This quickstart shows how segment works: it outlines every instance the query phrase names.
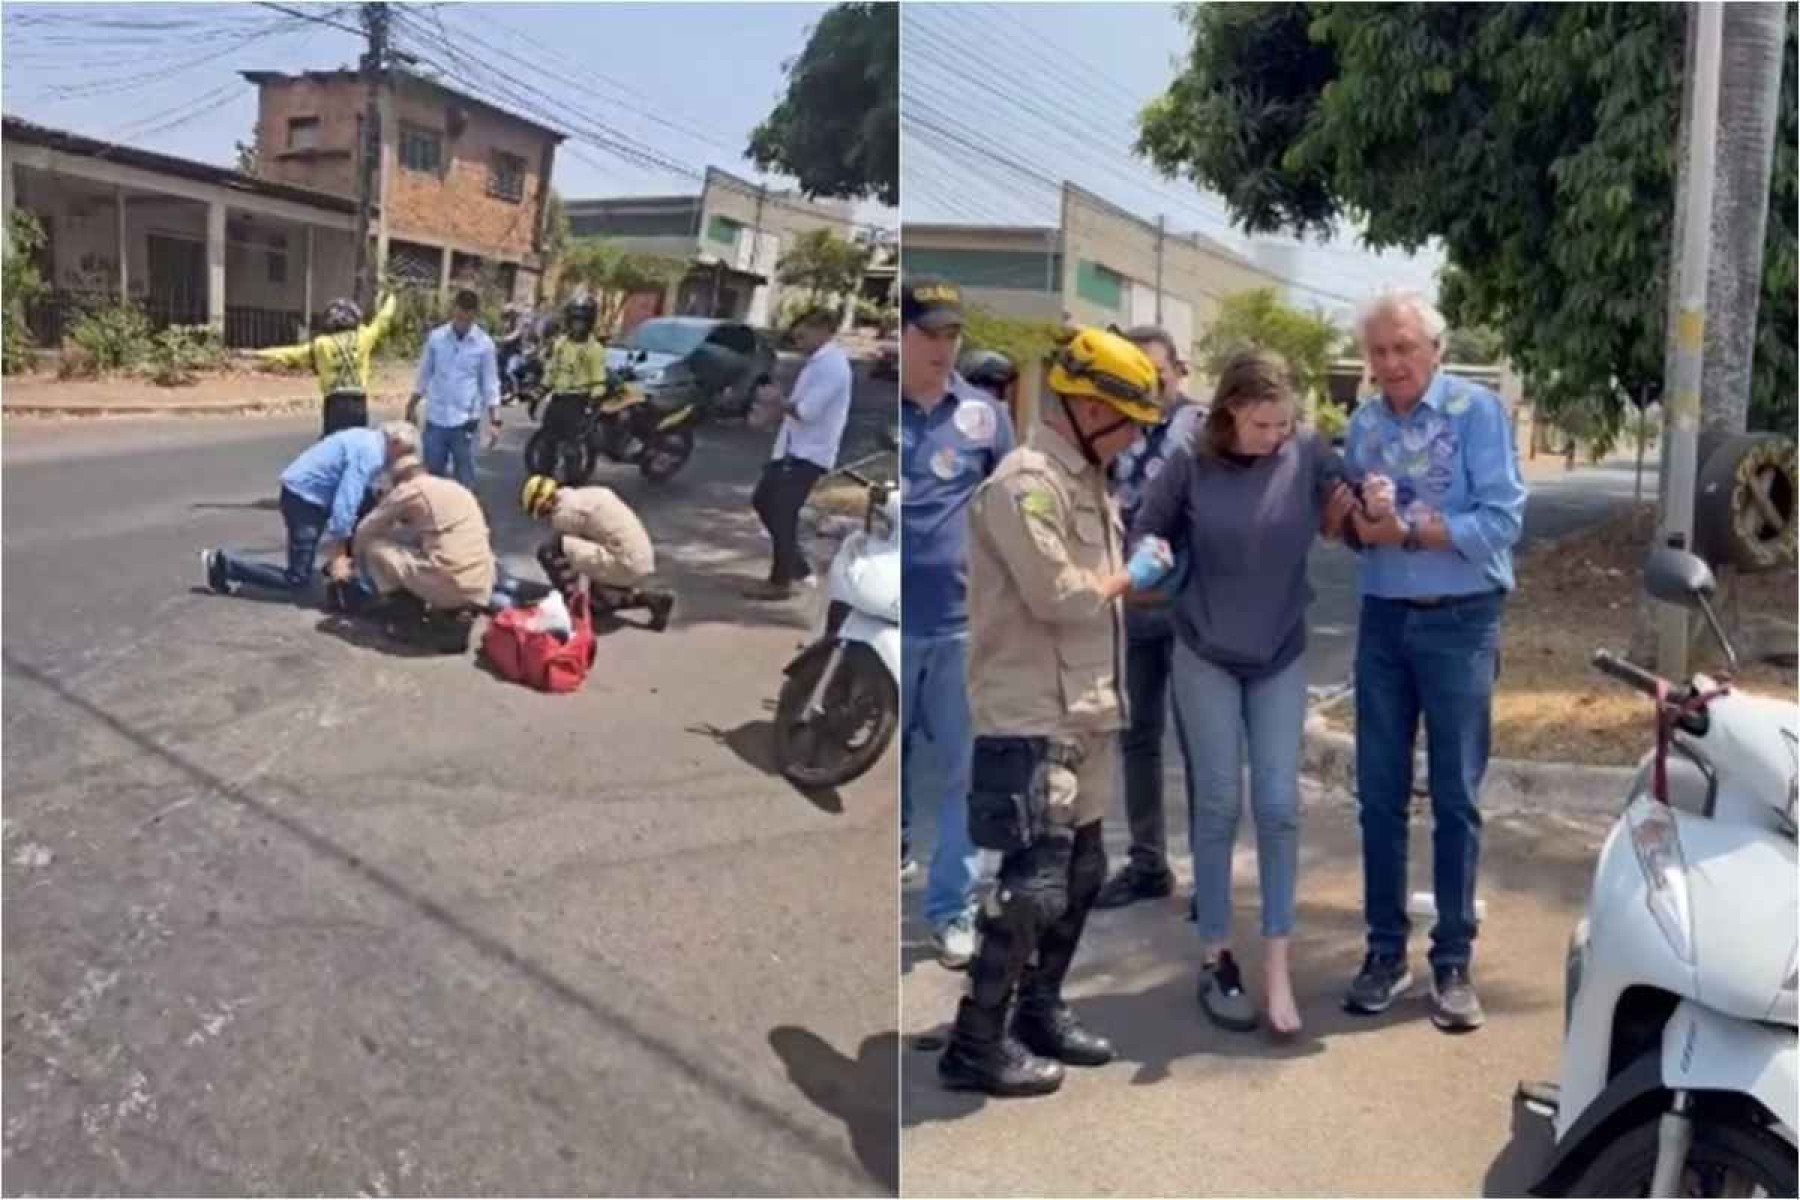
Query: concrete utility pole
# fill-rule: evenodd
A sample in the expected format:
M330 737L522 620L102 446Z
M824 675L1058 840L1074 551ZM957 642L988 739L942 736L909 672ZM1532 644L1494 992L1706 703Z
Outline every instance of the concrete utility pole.
M758 183L752 241L749 259L749 270L760 275L764 207L767 196L767 184ZM776 288L772 273L766 286L766 304L769 311L765 313L763 324L773 326L780 315L774 311ZM752 293L746 305L746 311L754 307L754 285L752 285Z
M1155 323L1160 327L1163 321L1163 281L1164 249L1166 237L1166 216L1159 213L1157 221L1156 254L1155 259Z
M1686 221L1675 283L1680 297L1673 333L1676 349L1673 369L1667 388L1668 473L1664 480L1662 545L1684 550L1691 548L1704 356L1705 320L1718 122L1723 13L1720 3L1702 1L1691 9L1696 24L1686 171ZM1676 606L1658 605L1657 673L1678 681L1688 673L1687 613Z
M360 63L366 91L363 134L357 192L358 207L354 260L354 285L358 303L367 309L373 305L375 289L369 246L372 208L376 186L376 173L383 143L381 123L381 95L386 57L389 13L387 3L363 4L360 14L369 43Z

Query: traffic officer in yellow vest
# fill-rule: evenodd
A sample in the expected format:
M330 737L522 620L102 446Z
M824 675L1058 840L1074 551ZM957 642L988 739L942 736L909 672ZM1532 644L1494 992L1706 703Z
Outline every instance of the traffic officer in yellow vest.
M553 427L575 418L586 403L599 401L604 393L607 375L604 344L596 334L598 307L596 301L584 291L579 291L564 304L561 335L553 344L546 368L545 387L549 400L544 419L545 427Z
M1100 822L1116 780L1116 738L1125 721L1121 596L1151 587L1172 565L1167 546L1153 542L1124 564L1117 510L1108 492L1106 468L1159 414L1156 370L1143 351L1114 332L1079 328L1057 349L1045 377L1049 396L1038 424L974 495L969 520L970 699L976 734L967 813L975 845L1002 853L996 884L978 916L979 945L939 1072L945 1086L1000 1096L1043 1095L1061 1086L1064 1064L1098 1066L1113 1058L1111 1043L1083 1028L1060 993L1106 869Z
M268 348L256 352L257 357L292 367L310 367L316 375L323 400L323 438L345 428L365 426L368 420L368 389L373 351L392 325L398 300L390 294L380 306L373 320L363 326L359 307L351 299L339 298L328 305L324 321L326 332L308 342L292 346Z
M572 574L588 578L595 587L594 607L606 613L642 609L649 613L649 627L658 633L666 629L675 600L674 593L640 587L655 571L654 549L647 530L633 510L612 490L601 486L563 487L552 477L536 475L527 479L521 495L522 508L533 518L548 520L556 534L539 549L537 557L552 585L565 592L573 585Z

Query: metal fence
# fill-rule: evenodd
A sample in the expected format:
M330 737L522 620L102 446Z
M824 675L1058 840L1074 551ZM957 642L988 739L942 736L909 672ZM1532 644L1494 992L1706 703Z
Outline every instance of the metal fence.
M117 292L80 289L54 289L38 297L26 310L27 324L37 345L49 349L57 348L84 314L118 305ZM231 349L257 349L300 342L306 325L305 315L301 310L269 309L246 306L226 306L224 344ZM132 304L144 314L153 332L175 325L208 325L208 314L204 303L139 297ZM320 327L320 314L314 314L313 328Z

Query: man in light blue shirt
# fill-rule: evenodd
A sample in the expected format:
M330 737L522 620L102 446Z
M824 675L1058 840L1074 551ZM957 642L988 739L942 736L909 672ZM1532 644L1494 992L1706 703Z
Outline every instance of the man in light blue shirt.
M500 425L497 350L490 336L475 323L480 299L471 289L457 293L451 321L433 330L426 341L406 416L414 421L422 397L426 408L421 449L428 472L443 477L449 467L454 478L473 492L475 488L475 440L485 414L490 427L489 446L497 442Z
M202 561L209 588L227 595L243 584L291 594L298 600L310 594L314 564L322 548L338 574L348 573L348 544L370 487L389 463L418 452L418 431L406 422L387 422L379 428L356 427L340 431L313 444L281 473L279 505L287 531L287 563L285 568L247 561L217 549L203 550Z
M1360 406L1346 429L1346 473L1361 486L1362 511L1353 513L1346 540L1358 550L1362 603L1355 670L1356 768L1363 854L1367 955L1344 1003L1352 1013L1381 1013L1412 984L1407 955L1407 839L1415 741L1421 717L1425 726L1433 820L1433 872L1437 919L1431 934L1433 1021L1447 1033L1473 1030L1485 1019L1470 976L1481 821L1478 798L1489 755L1492 699L1504 598L1514 585L1512 549L1520 537L1526 498L1504 405L1493 392L1439 370L1446 321L1427 301L1397 292L1376 299L1358 324L1364 352L1380 393Z

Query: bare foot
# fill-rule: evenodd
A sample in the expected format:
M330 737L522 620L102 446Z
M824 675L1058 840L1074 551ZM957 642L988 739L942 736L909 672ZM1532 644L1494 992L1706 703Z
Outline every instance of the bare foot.
M1291 1038L1302 1030L1302 1022L1290 989L1284 981L1279 987L1271 986L1267 994L1266 1017L1270 1031L1278 1036Z

